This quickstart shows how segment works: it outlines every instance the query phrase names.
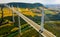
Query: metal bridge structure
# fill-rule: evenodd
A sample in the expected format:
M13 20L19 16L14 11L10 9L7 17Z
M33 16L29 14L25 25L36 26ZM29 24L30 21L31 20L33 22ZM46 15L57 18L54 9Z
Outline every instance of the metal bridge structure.
M44 15L44 10L45 9L41 8L42 12L41 23L41 25L39 25L27 17L17 10L16 11L13 7L13 4L11 8L10 6L5 4L4 6L5 6L13 11L12 13L13 15L12 14L13 18L12 16L13 22L15 22L14 15L15 12L18 16L18 21L19 25L18 23L19 29L19 33L21 33L21 26L20 21L21 23L20 18L22 18L24 20L31 26L44 37L57 37L55 35L44 28L44 17L45 13Z

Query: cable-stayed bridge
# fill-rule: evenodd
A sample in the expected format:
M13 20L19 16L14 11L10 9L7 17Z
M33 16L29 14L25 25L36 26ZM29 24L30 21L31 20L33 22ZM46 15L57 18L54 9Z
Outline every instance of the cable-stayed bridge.
M18 20L20 20L20 17L24 20L30 25L38 32L45 37L56 37L56 36L47 30L43 28L43 27L44 19L43 21L44 17L44 14L42 13L43 14L41 23L43 24L41 26L36 23L28 18L18 11L13 8L14 7L11 8L10 6L6 5L5 6L13 11L13 23L14 21L14 14L15 12L18 16ZM19 33L21 32L20 21L19 22L19 30L20 28ZM42 31L44 32L41 32Z

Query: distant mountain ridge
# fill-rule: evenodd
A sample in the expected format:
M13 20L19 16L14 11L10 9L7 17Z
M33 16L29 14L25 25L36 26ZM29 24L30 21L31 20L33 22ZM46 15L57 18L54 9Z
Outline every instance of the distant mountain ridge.
M60 4L52 4L50 5L46 5L46 7L60 7Z
M39 3L26 3L14 2L10 2L12 3L7 3L7 5L12 6L13 4L14 7L18 7L16 6L23 8L33 8L43 6L43 4ZM0 6L1 8L1 5L4 6L3 4L0 4Z
M11 3L6 4L12 6L13 5L14 7L18 7L16 6L23 8L33 8L43 6L42 4L38 3L32 3L34 4L30 3L24 3L15 2Z
M44 6L51 9L60 11L60 4L52 4L50 5L46 5Z

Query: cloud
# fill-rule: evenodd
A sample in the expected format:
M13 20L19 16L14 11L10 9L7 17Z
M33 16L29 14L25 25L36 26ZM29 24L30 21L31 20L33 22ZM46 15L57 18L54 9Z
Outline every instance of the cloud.
M42 0L40 1L44 4L60 4L60 0Z

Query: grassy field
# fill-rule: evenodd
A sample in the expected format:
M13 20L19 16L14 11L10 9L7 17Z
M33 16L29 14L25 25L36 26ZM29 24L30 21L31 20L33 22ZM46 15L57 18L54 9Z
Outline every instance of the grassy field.
M4 12L3 15L4 16L3 19L4 19L4 22L8 21L8 23L0 26L0 37L18 37L19 36L19 33L18 30L19 30L19 27L18 27L18 18L16 14L14 14L15 16L14 18L15 18L15 22L13 23L13 21L12 21L12 10L10 10L10 9L6 8L3 9L3 11ZM27 24L27 22L26 22L21 18L20 22L21 21L21 37L39 37L39 33L33 28L29 24ZM40 23L41 22L41 17L42 16L40 12L39 16L37 15L37 13L35 13L27 8L25 9L25 8L18 8L19 9L15 8L16 10L20 11L22 14L24 14L25 16L37 23L37 24L39 24L39 25L42 24ZM60 37L60 32L59 32L60 31L60 22L59 21L58 22L56 22L57 20L54 21L54 22L47 22L47 23L45 23L45 27L49 31L56 35L57 37ZM50 14L50 15L54 15L55 16L57 14L56 12L50 11L49 10L45 10L45 14ZM0 10L0 20L1 20L1 10ZM51 19L47 20L50 21ZM50 16L49 17L50 17ZM53 16L52 16L53 17ZM46 18L47 19L47 18ZM54 18L53 19L54 19ZM42 36L41 36L42 37Z
M18 34L20 33L18 31L20 29L18 28L18 21L17 20L18 19L17 16L15 16L15 20L16 22L13 24L10 25L10 24L5 24L0 26L0 35L1 37L14 37L16 35L16 37L17 37ZM21 33L22 35L21 35L22 37L26 37L27 36L30 37L31 36L32 37L34 35L35 37L37 37L39 33L35 30L28 24L22 18L21 21L22 23L21 23ZM7 20L12 22L12 19L11 20L12 16L9 17L4 17L4 19L7 19ZM32 34L29 36L30 33ZM27 35L25 35L26 33ZM37 33L35 34L35 33ZM23 22L24 21L24 22ZM33 31L32 31L33 30ZM34 31L34 32L33 31ZM33 32L33 33L32 33ZM27 33L28 33L28 34ZM23 35L24 35L24 36Z
M54 34L58 37L60 37L60 23L55 21L55 22L50 23L52 22L48 23L50 22L45 23L45 28Z

